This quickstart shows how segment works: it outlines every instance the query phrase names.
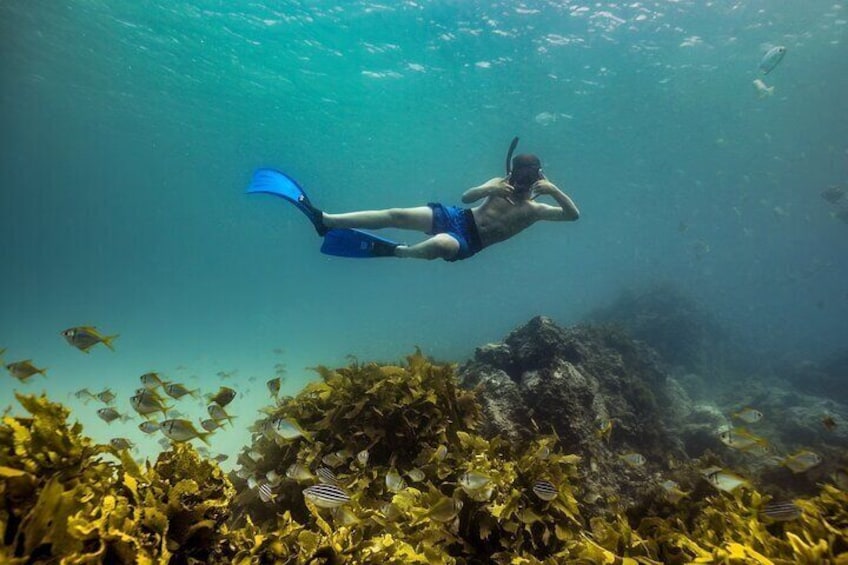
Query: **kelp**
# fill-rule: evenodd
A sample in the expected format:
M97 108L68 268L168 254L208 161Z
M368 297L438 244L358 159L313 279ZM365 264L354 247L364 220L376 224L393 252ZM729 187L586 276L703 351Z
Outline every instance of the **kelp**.
M69 564L96 563L182 563L192 559L201 562L234 553L224 541L226 530L222 527L230 515L229 508L235 492L230 482L213 461L202 460L190 446L179 445L161 454L155 465L143 470L124 452L116 452L110 446L96 445L81 434L82 428L78 423L68 425L68 409L43 397L16 395L32 418L5 417L0 430L0 497L0 530L3 542L0 551L0 563L60 562Z
M764 510L770 499L751 488L728 493L699 488L673 506L663 506L663 516L616 513L584 519L578 503L583 473L592 472L553 435L541 435L519 446L498 437L485 438L475 432L480 413L473 392L457 388L453 366L433 363L416 351L403 365L355 364L337 369L317 368L322 381L309 385L297 397L280 399L257 424L254 439L239 457L240 474L225 475L214 461L204 459L188 444L176 445L142 468L124 452L93 443L76 423L68 423L69 410L42 397L18 395L28 417L4 417L0 431L0 563L167 563L250 564L387 563L468 564L485 562L511 564L606 563L627 565L669 563L848 563L848 493L826 483L815 497L792 500L799 510L797 520L773 521ZM273 500L264 503L242 477L262 480L271 470L280 477L296 462L314 473L320 465L331 467L341 487L350 494L351 502L335 510L321 509L304 499L302 489L317 481L275 480ZM268 421L290 420L304 433L288 438L269 433ZM540 482L556 491L544 500L533 491ZM390 472L404 478L405 484L385 479Z

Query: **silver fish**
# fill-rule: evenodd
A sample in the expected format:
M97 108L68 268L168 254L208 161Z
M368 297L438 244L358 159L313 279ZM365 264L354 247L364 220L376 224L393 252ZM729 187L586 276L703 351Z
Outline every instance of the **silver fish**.
M164 386L165 392L171 397L175 399L180 399L182 396L189 395L195 398L197 398L198 389L190 390L183 385L179 383L171 383Z
M160 377L158 373L153 372L149 372L144 374L139 377L144 387L151 390L163 385L166 383Z
M490 476L474 471L470 471L465 473L460 477L459 482L460 485L466 492L479 490L486 486L491 480Z
M211 432L223 426L219 421L209 418L211 419L206 419L201 422L201 425L205 431Z
M94 327L88 326L68 328L62 332L62 335L67 341L71 345L88 354L90 348L98 343L102 343L114 352L112 341L119 336L102 336Z
M147 434L151 434L159 431L159 422L152 422L148 420L147 422L143 422L138 425L138 429L142 431Z
M211 418L218 420L226 420L231 423L234 417L227 414L223 407L218 404L214 402L208 405L207 410Z
M176 442L182 442L197 438L208 444L206 437L211 434L197 431L194 427L191 421L179 419L170 419L161 423L161 432L169 439Z
M116 410L112 408L102 408L97 411L99 417L106 422L110 423L115 420L120 418L122 421L126 421L128 418L127 416L120 413Z
M292 480L298 481L302 481L309 480L313 479L313 475L306 466L301 463L294 463L287 468L286 473L286 477Z
M269 391L274 398L278 396L281 386L281 381L280 377L276 377L267 381L266 385Z
M532 490L537 497L544 501L550 501L555 499L558 495L558 492L554 484L547 480L538 480L533 484Z
M237 393L234 389L222 385L217 393L211 395L207 395L207 397L210 402L218 404L222 408L227 406L235 397Z
M368 450L366 449L359 452L356 457L357 461L361 466L365 467L368 463L370 454Z
M272 436L268 439L272 439L276 435L283 439L293 439L303 435L302 429L292 421L284 418L279 417L266 420L263 426L263 430L266 436Z
M765 75L771 72L782 60L786 53L786 46L775 46L768 50L762 59L759 65L760 71Z
M40 369L34 366L30 360L24 360L6 365L6 368L14 378L16 378L22 382L24 382L35 374L40 374L46 377L46 369Z
M144 416L157 412L162 412L164 416L170 408L162 402L157 394L144 388L143 390L130 398L130 403L135 411Z
M344 489L335 485L318 484L306 488L303 491L304 498L320 508L336 508L350 502L350 497Z
M111 391L110 387L106 389L96 394L95 393L95 397L102 402L106 404L111 404L117 396Z
M119 438L113 438L108 442L113 448L117 450L130 449L135 445L125 438L117 437Z

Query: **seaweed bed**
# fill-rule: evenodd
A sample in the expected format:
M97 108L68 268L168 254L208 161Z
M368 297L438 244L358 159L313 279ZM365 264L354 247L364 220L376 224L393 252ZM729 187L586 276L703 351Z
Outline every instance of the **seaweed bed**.
M355 363L339 369L317 368L321 380L306 387L296 398L281 398L255 425L254 441L239 455L240 473L224 474L214 461L202 459L189 443L175 444L142 468L125 452L91 442L78 424L68 424L69 410L43 396L16 395L28 417L5 417L0 428L0 563L32 563L460 563L848 563L848 494L833 484L822 482L812 496L794 500L801 514L791 521L775 521L760 512L770 497L752 488L725 492L703 487L676 501L639 514L616 504L615 496L608 495L604 512L585 513L584 485L595 471L551 429L518 441L502 436L480 436L484 414L475 392L459 387L454 365L433 363L417 351L401 365ZM322 463L332 468L336 480L351 500L337 509L319 508L303 496L303 489L317 480L285 477L295 463L313 474ZM248 478L274 477L272 500L262 499ZM285 436L267 432L279 421L293 422L301 433ZM547 501L535 492L540 480L554 485L557 494ZM468 476L478 477L483 484L469 485Z

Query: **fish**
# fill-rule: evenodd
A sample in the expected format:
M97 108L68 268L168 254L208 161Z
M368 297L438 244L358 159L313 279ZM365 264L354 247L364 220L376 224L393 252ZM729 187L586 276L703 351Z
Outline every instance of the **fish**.
M801 516L801 509L791 501L786 502L771 502L767 504L759 511L759 515L775 521L791 521L797 519Z
M311 480L315 477L303 463L294 463L288 467L285 474L287 478L297 481L302 481Z
M183 442L198 438L208 445L207 437L212 434L200 432L193 426L192 421L180 419L170 419L162 422L160 428L163 434L169 439L175 442Z
M333 485L339 485L338 481L335 475L331 469L327 467L321 466L316 471L316 475L321 483Z
M121 419L122 421L126 421L130 418L128 416L120 413L113 408L102 408L97 411L98 416L107 423L111 423L113 421L117 419Z
M367 466L369 459L370 455L368 450L364 449L357 453L356 459L359 465L363 467Z
M210 417L216 420L227 420L231 424L235 416L231 416L227 414L223 407L218 404L213 402L207 406L207 410Z
M74 393L74 397L86 404L90 399L97 398L86 388L82 388L84 389L79 390Z
M217 404L222 408L230 404L235 397L237 393L234 389L225 386L221 386L217 392L206 396L209 402Z
M676 504L680 500L689 494L680 489L678 483L672 480L665 480L660 485L664 492L666 497L672 504Z
M149 372L140 376L140 379L144 388L152 390L160 386L164 386L167 382L161 379L160 374L153 372Z
M282 477L273 469L266 472L265 476L267 480L271 485L276 485L282 481Z
M359 522L359 518L346 506L341 506L331 510L331 512L335 523L344 526L350 526Z
M704 477L714 486L720 490L727 492L732 492L737 489L742 487L749 488L750 484L748 480L736 473L719 468L710 468L703 471Z
M760 61L759 68L763 75L767 75L781 62L785 55L787 50L785 46L775 46L768 50Z
M46 369L40 369L34 366L31 360L22 360L24 361L14 362L6 365L6 368L12 376L22 382L26 382L30 378L36 374L41 374L42 376L46 376Z
M434 451L430 459L430 462L441 462L446 458L448 451L446 446L442 444L437 447Z
M463 505L462 501L454 498L442 497L430 507L426 515L429 518L436 521L444 523L452 521L462 509Z
M332 468L334 468L344 464L349 456L349 453L343 450L340 450L323 456L321 460L324 464Z
M638 453L634 452L629 452L620 455L619 457L627 463L632 466L637 467L643 466L646 462L646 458L642 455Z
M288 440L303 436L304 432L294 420L280 417L266 419L262 427L264 435L270 439L277 437Z
M837 426L836 420L830 415L826 415L821 419L822 424L826 430L830 432L834 431Z
M792 455L788 456L781 461L781 464L787 467L794 473L802 473L818 465L822 462L821 456L809 450L802 450Z
M138 429L147 434L151 434L156 432L160 430L160 423L151 421L146 421L139 424Z
M350 502L350 497L348 493L340 487L335 485L318 484L306 488L302 491L305 499L318 507L330 509L344 505Z
M273 492L272 487L268 482L261 482L257 490L260 498L264 503L271 503L275 501L276 496Z
M608 444L610 440L613 427L613 419L606 419L608 420L601 421L596 432L596 436L600 439L603 439Z
M750 407L746 407L741 410L733 414L732 413L732 417L743 421L747 423L752 424L760 421L763 417L762 412Z
M485 474L475 471L469 471L462 474L459 479L459 486L467 493L480 490L487 486L491 480L491 477Z
M401 476L395 468L391 468L387 473L385 477L385 482L387 489L391 492L397 493L406 488L406 481Z
M425 478L425 473L421 469L417 468L413 468L405 473L410 480L414 482L422 482Z
M758 99L763 99L767 98L773 95L774 91L774 86L769 86L761 79L758 78L754 80L753 79L752 83L755 89Z
M211 458L215 461L219 463L226 461L229 459L229 455L222 453L220 453Z
M534 454L534 457L540 460L547 460L550 456L552 452L549 446L544 445L538 448Z
M122 437L111 438L109 442L110 446L117 450L131 449L135 445L127 439Z
M198 393L199 389L190 390L183 385L179 383L170 383L163 386L166 393L171 397L175 399L179 399L185 395L189 395L194 398L198 398L197 391Z
M766 448L768 447L768 441L760 437L750 433L742 428L738 428L730 430L725 430L719 434L720 440L727 446L735 449L739 449L745 451L753 450L760 446Z
M86 353L96 344L102 343L111 350L115 351L112 342L119 335L107 336L102 335L92 326L81 326L67 329L61 332L61 334L69 344Z
M223 426L219 421L211 418L209 419L205 419L201 421L201 427L208 432L211 432Z
M538 480L533 484L532 491L537 497L544 501L551 501L558 497L558 491L554 484L548 480L542 479L543 480Z
M147 389L142 390L130 398L130 403L133 409L142 416L146 416L158 412L162 412L164 416L171 407L165 405L157 394Z
M107 388L102 391L94 395L97 399L106 404L111 404L117 396L109 389L111 388Z
M279 394L281 386L281 377L274 377L276 378L269 379L266 383L267 388L273 397L276 398Z
M831 204L835 204L843 198L846 192L844 188L834 185L830 186L821 193L822 198Z

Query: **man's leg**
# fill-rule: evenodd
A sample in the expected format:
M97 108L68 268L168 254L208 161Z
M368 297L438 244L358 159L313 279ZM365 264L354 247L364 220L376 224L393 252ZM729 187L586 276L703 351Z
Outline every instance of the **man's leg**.
M328 228L351 228L370 229L393 228L413 230L427 233L432 229L433 217L433 210L428 206L409 208L397 208L381 210L355 212L336 214L323 213L323 223Z
M442 233L434 236L417 244L411 246L401 245L394 249L394 256L401 258L411 258L432 260L440 258L445 259L452 259L460 251L460 244L455 238L447 234Z

